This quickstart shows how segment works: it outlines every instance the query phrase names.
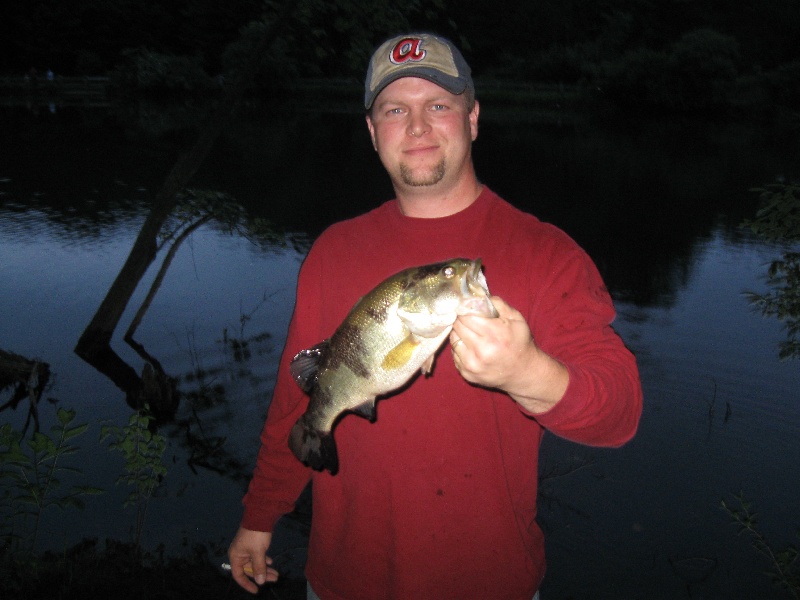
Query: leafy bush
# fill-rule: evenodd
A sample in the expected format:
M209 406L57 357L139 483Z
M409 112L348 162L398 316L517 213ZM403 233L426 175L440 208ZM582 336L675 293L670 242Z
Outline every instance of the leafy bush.
M85 486L73 486L66 490L61 489L60 474L65 473L81 473L80 469L69 467L62 464L62 457L78 452L78 447L70 441L87 431L87 424L73 426L76 412L59 408L56 415L57 421L48 434L36 431L28 441L8 423L0 426L0 482L2 486L0 494L0 539L5 547L17 547L28 553L35 550L42 513L51 506L63 508L70 506L83 509L83 496L103 493L101 489Z
M705 29L689 32L665 51L642 48L627 52L617 61L605 64L597 83L608 98L617 104L643 112L704 112L728 107L737 78L738 46L735 39L712 30Z
M280 38L274 41L269 51L260 58L249 80L250 85L254 87L269 86L279 83L284 84L298 77L299 73L297 62L291 55L291 47ZM243 29L238 40L230 44L223 53L222 62L226 74L231 74L247 62L254 48L259 44L261 37L267 33L269 26L262 22L253 22Z
M676 103L675 92L669 77L671 67L670 58L666 53L646 48L641 48L625 53L618 61L604 64L598 80L598 87L610 101L616 104L642 112L674 105Z
M673 80L684 108L701 110L720 107L728 104L730 94L734 87L738 71L739 49L735 39L709 29L690 31L673 45L671 56Z
M763 76L765 86L768 90L772 101L780 106L789 108L790 107L796 111L798 106L800 106L800 61L795 61L781 66Z
M771 571L766 574L775 586L784 590L790 594L793 599L800 600L800 553L795 546L789 545L782 549L777 549L773 547L758 527L757 514L753 511L752 503L746 500L742 492L735 497L736 505L730 505L723 500L720 504L738 527L740 535L748 536L754 549L768 559L771 565ZM800 540L800 531L797 536Z
M756 234L770 241L787 243L787 247L780 258L772 261L767 272L767 283L770 288L768 293L761 294L752 292L747 294L751 303L760 310L764 316L775 317L784 323L788 338L780 343L779 355L781 359L800 358L800 253L793 248L800 240L800 184L792 184L780 183L753 190L760 193L762 206L757 213L755 219L743 223Z
M170 93L208 91L215 87L213 80L207 75L200 65L198 60L188 57L163 54L142 48L133 50L128 50L123 53L124 59L111 73L111 88L119 93L143 92L148 93Z
M124 483L133 488L125 502L125 506L133 506L136 511L135 536L135 546L139 548L149 501L167 473L167 469L163 462L163 455L166 448L166 437L149 430L154 418L148 409L131 414L127 426L105 425L101 427L101 442L110 439L110 449L120 452L125 460L125 473L118 478L117 483Z
M585 79L593 73L594 65L587 58L582 48L578 47L552 47L538 55L530 61L525 70L527 75L538 81L561 83L577 83Z

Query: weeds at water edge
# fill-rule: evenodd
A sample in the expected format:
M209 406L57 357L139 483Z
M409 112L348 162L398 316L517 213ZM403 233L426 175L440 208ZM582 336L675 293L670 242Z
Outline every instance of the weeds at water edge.
M800 553L796 547L790 545L781 550L775 549L757 527L757 515L752 508L752 503L745 499L742 491L735 498L738 506L732 507L722 499L721 506L738 526L738 533L748 536L754 549L764 556L770 561L772 568L767 574L776 586L786 591L796 600L800 600ZM800 540L800 530L796 535Z

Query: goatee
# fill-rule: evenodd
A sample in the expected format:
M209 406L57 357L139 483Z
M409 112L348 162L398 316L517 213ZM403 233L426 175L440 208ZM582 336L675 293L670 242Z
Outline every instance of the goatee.
M400 163L400 175L403 182L407 185L415 187L430 186L437 184L443 179L446 169L445 160L443 159L428 171L421 174L417 174L404 163Z

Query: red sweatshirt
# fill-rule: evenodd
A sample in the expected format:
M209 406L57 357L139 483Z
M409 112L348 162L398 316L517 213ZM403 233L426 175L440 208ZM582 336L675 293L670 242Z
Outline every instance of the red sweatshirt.
M313 518L306 575L322 600L531 599L545 572L543 535L535 520L539 446L545 429L577 442L601 446L620 446L635 434L643 400L635 360L609 325L615 316L611 299L592 261L565 233L515 208L487 189L465 211L437 220L404 217L394 199L360 217L333 225L318 238L301 268L296 303L254 474L245 500L244 528L270 532L279 516L289 511L306 482L313 476ZM457 257L482 258L489 289L525 315L538 346L567 365L571 379L564 398L546 414L529 415L505 394L467 384L456 370L448 347L439 354L432 376L416 378L408 388L378 403L376 423L347 414L333 430L341 464L338 475L310 471L292 455L286 443L291 428L309 401L289 375L289 362L296 353L330 336L359 298L387 277L402 269Z

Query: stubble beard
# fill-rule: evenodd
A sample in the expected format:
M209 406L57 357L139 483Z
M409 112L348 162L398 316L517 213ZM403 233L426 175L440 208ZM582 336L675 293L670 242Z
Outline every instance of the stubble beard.
M446 163L444 158L431 169L423 173L415 173L406 163L400 163L400 176L403 183L409 186L416 187L432 186L437 184L444 178L446 171Z

